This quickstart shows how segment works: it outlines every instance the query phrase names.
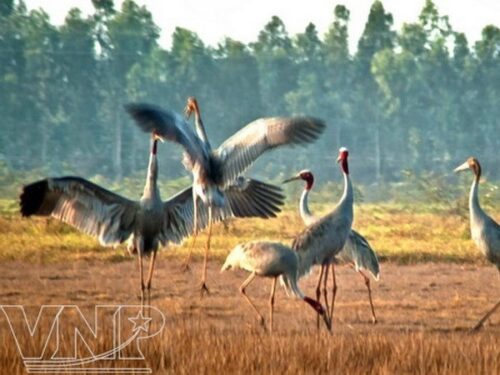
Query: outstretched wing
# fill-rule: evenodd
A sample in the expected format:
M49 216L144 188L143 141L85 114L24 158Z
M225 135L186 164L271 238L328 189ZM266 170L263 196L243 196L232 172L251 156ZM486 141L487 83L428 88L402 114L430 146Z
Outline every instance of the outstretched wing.
M311 143L318 138L325 128L325 124L322 120L311 117L274 117L272 118L262 118L254 121L240 130L222 144L215 152L223 167L223 181L227 183L231 182L239 176L263 153L274 148L284 145L290 145Z
M124 106L126 110L135 121L138 127L145 132L150 133L155 133L165 139L177 143L183 147L188 157L189 163L188 168L192 167L195 161L207 167L208 163L209 151L204 145L183 117L175 112L163 109L154 105L143 103L130 103Z
M284 203L284 196L280 187L264 183L257 180L240 177L224 190L228 203L221 208L216 209L213 213L213 222L217 222L232 217L255 217L266 218L275 217ZM194 229L193 196L191 187L185 189L164 203L164 225L162 231L161 239L162 243L171 242L180 243L182 239L192 234ZM208 210L207 206L197 199L198 227L200 230L204 228L208 225Z
M274 217L281 211L281 207L284 203L285 197L281 188L272 184L268 184L258 180L246 178L240 176L225 189L226 198L232 215L236 217L254 217L267 218Z
M50 216L69 224L85 233L96 237L102 245L116 245L128 239L133 231L136 215L139 208L138 203L127 199L105 189L87 180L77 177L68 176L59 178L48 178L30 184L23 187L20 197L20 209L22 216Z

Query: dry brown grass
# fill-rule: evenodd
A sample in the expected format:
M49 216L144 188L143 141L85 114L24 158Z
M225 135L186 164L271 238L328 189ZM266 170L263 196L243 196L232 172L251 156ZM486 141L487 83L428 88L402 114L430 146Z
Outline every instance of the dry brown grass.
M280 288L277 293L275 316L275 332L273 337L256 325L255 317L237 291L246 274L242 272L218 274L220 263L211 261L209 269L210 296L199 299L197 286L201 264L196 262L189 273L181 272L179 261L161 258L153 284L153 304L166 315L166 325L162 335L145 342L144 353L154 373L190 374L197 373L291 373L414 374L500 374L498 347L500 335L500 314L495 314L480 333L471 334L467 331L498 297L498 288L491 287L498 282L497 271L491 266L432 263L412 265L383 263L381 281L372 285L379 324L372 325L364 286L360 277L347 267L337 267L339 289L332 335L316 332L314 314L304 303L286 297ZM112 263L100 261L35 265L18 262L0 263L1 304L20 304L38 307L43 304L74 304L90 310L97 304L137 304L138 284L136 264L131 262ZM0 374L23 374L23 367L4 320L0 313ZM270 280L259 279L248 288L248 293L266 317ZM302 289L311 296L317 275L301 280Z
M470 334L468 330L499 296L497 271L486 263L469 238L467 219L460 215L415 208L403 209L394 205L361 205L356 208L356 227L367 237L383 261L381 281L372 285L379 324L372 326L364 285L360 277L347 267L337 267L339 290L336 306L333 335L316 332L314 315L302 302L288 299L278 290L274 337L256 326L253 314L238 293L238 287L246 276L243 272L218 274L221 261L235 244L249 240L267 238L289 242L302 227L295 208L287 208L278 219L234 221L216 226L212 246L213 254L209 270L210 297L200 300L197 287L201 265L196 261L190 273L180 272L180 264L190 243L164 250L160 255L153 285L153 304L167 315L166 327L162 335L145 342L144 352L149 366L157 373L258 373L443 374L500 374L498 347L500 340L500 313L495 314L480 333ZM137 304L138 280L136 262L123 249L101 248L97 241L55 221L43 219L20 219L15 213L0 215L0 304L19 304L37 307L43 304L73 304L89 309L98 304ZM25 371L4 318L0 312L0 374L21 374ZM258 280L247 290L266 317L270 280ZM314 274L300 283L304 290L312 296L316 278ZM195 261L201 259L205 236L201 235L197 243ZM320 214L329 207L315 207Z
M500 359L498 355L498 334L492 333L472 334L460 332L375 332L355 333L345 332L332 335L310 331L292 330L273 336L251 329L228 328L221 330L202 324L185 323L167 329L162 336L158 336L147 342L144 348L146 363L134 362L138 366L145 365L151 368L155 374L196 374L201 373L214 374L237 373L254 374L315 373L374 374L498 374L500 370ZM23 368L14 345L4 340L0 354L0 368L3 374L24 374ZM114 367L116 363L110 361L102 365Z

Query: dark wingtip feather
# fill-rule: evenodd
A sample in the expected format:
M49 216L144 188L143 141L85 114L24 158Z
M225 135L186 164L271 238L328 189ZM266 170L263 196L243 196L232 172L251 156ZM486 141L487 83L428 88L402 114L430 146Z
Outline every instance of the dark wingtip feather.
M315 141L324 131L326 127L326 123L321 119L313 117L300 117L296 119L301 123L306 124L299 129L293 142L300 144L311 143Z
M149 133L156 129L157 124L162 124L162 113L161 109L155 106L149 104L143 103L129 103L124 105L125 110L135 121L138 127L143 131Z
M281 206L283 206L285 197L282 193L282 188L274 185L265 183L261 181L256 180L252 180L251 184L252 184L253 197L254 203L256 207L260 212L262 218L272 218L276 217L279 212L281 212Z
M46 179L24 186L23 187L20 196L20 212L23 217L27 217L37 213L42 205L45 195L48 189L48 182Z

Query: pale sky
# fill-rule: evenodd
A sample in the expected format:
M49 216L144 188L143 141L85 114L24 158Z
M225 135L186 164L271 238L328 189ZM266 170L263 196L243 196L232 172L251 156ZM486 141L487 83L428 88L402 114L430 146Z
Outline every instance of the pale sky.
M197 33L205 44L215 46L227 36L246 43L255 41L259 32L274 14L279 16L283 21L290 35L303 32L309 22L313 22L322 36L326 32L333 19L333 11L336 4L344 4L351 12L349 35L352 49L356 44L363 30L373 0L347 0L343 1L313 0L301 1L279 0L176 0L135 0L137 4L144 5L152 12L155 23L161 28L160 44L167 49L170 45L172 33L177 25ZM465 33L470 43L480 39L481 29L489 23L500 27L500 0L434 0L440 15L448 15L453 29ZM86 14L91 13L93 8L90 0L25 0L29 9L42 7L50 16L53 23L62 24L69 9L76 6ZM415 22L426 0L382 0L385 9L393 14L395 29L399 30L404 22ZM118 10L122 1L115 0L115 6Z

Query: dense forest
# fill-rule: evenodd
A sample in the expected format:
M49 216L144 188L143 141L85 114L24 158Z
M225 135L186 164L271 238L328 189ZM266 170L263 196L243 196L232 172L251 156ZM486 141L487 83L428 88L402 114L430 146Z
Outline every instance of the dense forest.
M111 0L92 0L96 12L86 17L77 9L70 10L63 25L55 27L43 10L28 11L23 1L0 0L0 164L8 170L39 170L48 175L71 173L87 177L102 175L115 180L144 173L147 161L149 138L138 131L122 108L128 101L147 101L182 113L187 96L198 98L212 144L216 145L245 124L259 117L279 115L306 114L326 119L328 130L315 146L271 153L259 162L252 174L276 178L295 169L310 168L328 178L337 177L334 163L338 146L347 145L352 155L351 170L357 181L366 185L376 182L396 182L402 180L405 170L418 174L430 173L444 174L473 154L483 162L489 178L499 179L500 118L500 25L485 25L481 39L471 44L462 33L454 31L445 15L441 15L432 0L427 0L416 23L406 24L399 30L394 29L392 16L378 0L372 4L365 28L354 53L349 52L348 28L350 13L346 6L338 5L331 9L332 21L326 35L320 35L312 22L301 34L289 35L286 26L278 16L273 17L248 46L229 37L217 46L208 46L193 31L177 28L173 34L171 48L165 49L158 44L160 29L147 9L127 0L117 9ZM179 147L162 143L159 152L162 178L174 178L184 175Z

